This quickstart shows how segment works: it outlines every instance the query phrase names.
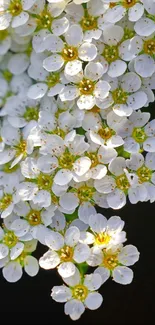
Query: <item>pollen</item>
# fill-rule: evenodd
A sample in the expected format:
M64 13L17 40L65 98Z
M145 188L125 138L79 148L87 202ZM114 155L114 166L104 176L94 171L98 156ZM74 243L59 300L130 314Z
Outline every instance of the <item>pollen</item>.
M13 16L17 16L21 13L23 9L22 8L21 0L11 0L10 4L8 8L8 12Z
M80 82L79 87L79 88L81 95L91 95L93 93L95 86L94 82L88 79L84 79Z
M59 253L60 255L61 261L66 262L72 261L73 255L74 253L73 248L68 246L64 246L60 251Z
M137 143L143 143L147 138L147 136L145 132L142 128L134 128L132 134L132 136Z
M78 285L74 287L73 290L73 295L74 299L79 299L77 300L83 301L85 300L88 294L88 290L86 286L82 285Z
M78 58L78 51L76 47L68 46L66 46L63 50L61 54L62 56L66 62L72 61Z
M35 226L41 224L41 218L40 211L35 210L31 210L27 216L27 219L29 223L31 226Z
M111 238L106 232L102 233L97 234L96 238L95 236L95 241L96 245L101 246L99 245L104 245L105 243L105 245L109 243Z
M116 177L115 182L116 180L116 184L118 188L124 191L128 190L130 188L130 184L125 174L123 174L121 175Z
M5 235L3 239L3 243L9 247L10 248L14 247L17 243L18 242L18 238L17 237L14 233L15 232L9 231L8 231Z
M104 58L105 58L108 63L110 63L116 61L119 57L119 53L118 46L112 46L106 45L102 54Z

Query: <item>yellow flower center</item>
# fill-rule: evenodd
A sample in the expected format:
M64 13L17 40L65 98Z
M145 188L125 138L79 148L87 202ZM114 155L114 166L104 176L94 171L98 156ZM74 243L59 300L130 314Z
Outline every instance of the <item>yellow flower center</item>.
M144 130L140 128L134 128L132 134L132 136L137 143L143 143L147 138L147 136Z
M127 9L132 7L136 4L137 0L123 0L123 4L122 2L123 7L127 8Z
M78 189L77 191L78 197L80 201L80 202L84 202L91 201L94 193L94 188L90 187L89 187L86 185L83 186L79 188Z
M117 255L113 255L107 254L109 255L105 255L104 258L103 263L104 267L110 270L113 270L118 264L118 262Z
M20 154L24 154L25 157L27 154L26 149L27 151L27 144L25 140L21 140L21 141L16 147L15 145L16 152L16 156L17 158Z
M91 95L93 93L95 86L94 82L88 79L84 79L80 82L79 87L80 93L83 95Z
M38 28L42 29L43 28L50 28L53 20L53 18L48 10L46 8L37 16L36 23L37 21Z
M37 181L37 183L40 190L45 190L50 191L52 187L53 181L52 177L49 175L47 175L42 173L38 176Z
M114 133L114 131L108 127L106 126L107 127L103 127L98 130L98 134L101 135L99 136L105 140L107 140L111 138Z
M11 0L10 4L8 8L8 12L13 16L17 16L21 13L23 9L22 8L21 0Z
M8 35L8 30L0 30L0 41L2 41L6 39Z
M35 226L41 224L41 218L40 211L35 210L31 210L27 216L27 219L29 223L31 226Z
M127 100L128 96L128 93L124 91L123 90L122 88L119 88L115 89L113 92L112 90L112 95L114 102L114 104L125 104Z
M12 202L12 195L10 194L4 194L4 195L0 200L0 210L5 211L3 210L7 209Z
M49 89L53 87L58 83L59 83L60 79L60 74L56 72L51 74L46 78L46 83Z
M113 62L119 58L119 53L118 46L113 46L105 45L105 46L104 50L102 54L108 63L109 63Z
M64 246L60 251L59 253L60 255L61 261L66 262L72 261L73 255L74 253L73 248L68 246Z
M76 157L72 155L69 151L69 150L66 149L64 153L60 156L59 161L59 166L62 168L72 169L73 164L76 159Z
M116 184L118 188L124 191L129 189L130 188L130 184L125 174L123 174L121 175L116 177L115 182L116 180Z
M82 285L76 285L73 289L73 294L72 292L74 299L79 299L77 300L83 301L85 300L88 294L88 290L86 286Z
M143 48L144 52L149 55L152 56L154 56L155 54L155 39L150 39L152 40L148 40L144 41Z
M18 242L18 238L17 237L14 233L15 232L9 231L8 231L5 235L3 239L3 243L9 247L10 248L14 247L17 243Z
M94 152L89 152L85 155L87 155L87 157L89 157L91 161L91 168L96 167L99 163L98 157L96 153Z
M68 62L68 61L72 61L78 58L78 51L76 47L68 46L66 46L63 50L61 54L64 59L64 60Z
M90 30L97 29L98 25L97 21L97 17L92 16L88 14L87 10L85 10L85 15L82 19L80 23L83 30L85 31Z
M110 241L111 237L105 232L103 233L96 234L98 235L95 237L95 243L98 245L108 244Z
M140 167L137 171L137 174L141 183L150 181L151 180L152 172L150 169L145 166Z
M27 107L27 108L23 116L27 122L32 121L30 120L35 120L37 121L39 117L39 112L38 107Z

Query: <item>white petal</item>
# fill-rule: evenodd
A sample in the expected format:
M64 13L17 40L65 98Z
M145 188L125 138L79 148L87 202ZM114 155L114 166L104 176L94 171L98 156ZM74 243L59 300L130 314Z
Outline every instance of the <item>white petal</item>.
M117 266L113 271L113 273L112 273L114 281L121 284L126 285L131 283L133 279L133 271L127 267L125 266Z
M58 268L58 273L62 276L60 277L67 278L71 276L75 273L75 265L71 262L65 262L61 264L60 264Z
M82 263L86 261L89 257L90 253L90 249L86 244L78 243L75 248L74 251L73 259L78 263Z
M118 256L118 259L120 263L126 266L129 266L135 264L139 259L139 254L140 254L135 246L131 245L126 245L128 246L123 247L121 251Z
M65 241L66 245L71 246L69 247L74 247L78 242L80 238L80 232L78 228L76 227L72 227L74 226L70 227L69 230L68 228L65 234Z
M24 267L25 271L28 275L32 277L37 275L37 274L39 270L39 265L37 259L32 256L26 256L26 258L24 260Z
M13 283L19 281L22 276L22 269L21 265L17 262L12 262L14 261L10 262L3 268L2 272L5 279L9 282Z
M46 236L45 239L46 244L50 249L58 251L60 249L64 246L64 240L63 236L60 233L56 232L55 232L51 230L49 234L49 235Z
M71 316L69 317L73 320L78 320L84 312L85 310L85 308L82 302L78 300L74 299L73 299L70 301L66 302L65 307L65 314Z
M101 281L101 276L97 273L91 273L93 274L85 275L84 281L84 285L89 289L87 290L93 291L98 290L100 288L102 280Z
M54 286L52 289L51 296L53 299L54 300L57 302L65 302L71 299L72 295L72 293L70 289L64 285L60 286Z
M86 305L88 309L93 310L94 310L98 309L101 305L103 301L103 299L102 295L96 292L92 292L94 293L89 293L85 301L85 305Z
M60 259L57 253L53 251L50 250L47 252L40 258L39 263L39 264L42 268L47 270L55 268L60 262Z

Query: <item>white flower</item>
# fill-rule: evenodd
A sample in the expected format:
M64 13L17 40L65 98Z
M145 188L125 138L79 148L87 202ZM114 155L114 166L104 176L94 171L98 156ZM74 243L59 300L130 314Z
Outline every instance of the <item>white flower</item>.
M60 95L60 99L63 101L69 100L68 101L78 98L77 102L77 106L81 109L83 110L84 109L89 110L93 108L98 100L103 100L108 96L110 88L110 86L108 82L100 79L103 75L104 71L102 64L98 62L97 63L93 62L89 62L86 66L84 70L77 76L67 77L73 84L74 85L69 85L65 87L63 91Z
M70 76L74 76L78 74L82 69L82 61L88 62L93 60L97 55L97 49L95 45L88 42L83 43L83 35L82 28L78 25L72 25L65 34L65 42L62 41L61 38L51 34L46 37L44 41L44 45L45 49L52 52L52 55L44 59L43 66L47 71L51 72L55 72L61 69L65 63L65 74Z
M141 151L139 150L144 150L147 152L154 152L155 150L155 120L148 122L150 115L149 113L145 112L137 111L139 112L133 112L131 116L129 118L130 123L131 121L130 128L128 134L124 135L124 150L130 153L135 153Z
M101 214L97 213L92 215L89 218L89 226L93 233L92 240L93 245L98 247L101 248L111 248L126 241L126 233L122 230L124 226L124 221L121 220L120 217L114 216L108 220Z
M95 270L95 274L100 274L102 278L102 283L104 283L111 275L115 282L125 285L131 283L133 279L133 271L127 266L134 265L139 259L139 253L136 247L132 245L128 245L124 247L123 246L113 247L113 249L106 249L102 250L98 247L94 247L91 249L91 253L90 257L87 261L87 263L91 266L95 266L99 265L99 267Z
M1 0L0 3L0 9L1 13L0 22L0 30L4 30L7 29L11 24L11 27L15 28L19 26L23 25L28 21L29 17L27 10L31 9L31 7L39 0L5 0L7 1Z
M102 295L95 291L98 290L101 285L101 276L98 274L90 274L88 275L86 274L83 280L80 278L80 274L77 268L76 270L76 274L64 280L68 286L64 285L60 286L54 286L52 290L51 297L56 301L61 303L65 302L64 310L66 315L69 315L72 320L78 320L84 312L86 307L87 308L91 310L94 310L100 307L103 301Z
M24 244L20 242L15 245L17 246L12 247L10 251L10 256L2 257L1 262L2 273L5 279L9 282L13 283L19 281L22 276L23 272L23 268L28 275L32 277L36 276L39 270L39 265L37 259L30 255L34 251L35 251L37 243L35 240L30 241L24 242ZM10 243L12 240L12 245L14 239L10 232L9 231L7 241ZM0 250L3 254L3 256L5 251L2 245L4 244L0 244Z
M58 272L62 277L67 278L73 275L76 269L74 263L82 263L86 261L90 254L90 248L85 244L79 243L80 236L80 232L78 228L73 226L67 229L64 236L57 232L52 231L45 238L46 245L51 249L42 256L39 261L40 266L45 269L50 269L54 268L58 266Z

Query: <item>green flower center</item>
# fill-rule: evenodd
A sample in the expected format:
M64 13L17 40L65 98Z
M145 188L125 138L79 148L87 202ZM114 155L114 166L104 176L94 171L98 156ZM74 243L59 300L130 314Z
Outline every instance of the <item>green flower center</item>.
M41 224L41 218L40 211L35 210L31 210L27 216L27 219L29 223L31 226L35 226Z
M3 239L3 243L9 247L10 248L14 247L17 243L18 242L18 238L17 237L14 233L15 232L9 231L8 231L5 235Z
M9 162L5 164L3 168L3 171L6 173L12 173L16 171L19 167L19 165L18 164L11 168L11 163Z
M21 13L23 9L22 8L21 0L11 0L10 4L8 8L9 13L13 16L17 16Z
M102 55L103 55L107 62L109 63L113 62L119 58L119 53L118 46L113 46L105 45L105 47Z
M47 75L46 82L46 83L49 89L53 87L58 83L59 83L60 79L60 74L56 72L54 73L53 73L48 76Z
M132 136L137 143L143 143L147 138L147 136L144 130L140 128L134 128L132 134Z
M35 120L37 121L39 117L39 111L37 107L36 108L34 107L27 107L27 108L23 116L27 122L32 121L30 120Z
M100 233L96 235L95 239L95 243L98 245L108 244L110 241L111 237L106 233Z
M36 21L39 28L39 29L46 28L50 28L53 20L53 18L50 13L47 9L45 9L37 16L37 20Z
M59 253L60 255L61 261L66 262L72 261L73 255L74 253L73 248L68 246L64 246L60 251Z
M2 41L6 39L8 35L8 30L7 29L5 30L0 30L0 41Z
M83 301L85 300L88 294L88 290L86 286L82 285L77 285L73 288L73 292L72 292L74 299L79 299L77 300Z
M144 41L143 47L144 53L149 54L147 55L154 56L155 54L155 39L150 39L152 40L148 40Z
M2 74L3 74L4 79L9 82L11 81L12 77L13 76L11 72L7 70L4 70ZM12 92L11 94L13 94ZM11 96L11 95L10 94L10 96Z
M88 79L84 79L80 82L79 87L80 93L83 95L91 95L93 93L95 86L94 82Z
M12 202L12 195L10 194L4 194L4 195L0 200L0 210L4 211L4 210L8 208Z
M130 184L125 174L123 174L121 175L116 177L115 181L118 188L124 191L129 189L130 188Z
M21 140L21 142L17 145L15 146L16 152L16 157L17 157L22 154L25 156L27 155L27 151L26 153L27 148L27 144L25 140Z
M86 9L85 11L85 15L82 19L80 23L82 28L84 31L97 29L98 25L97 21L97 17L96 17L89 15L88 11Z
M104 267L110 270L113 270L118 264L118 262L117 255L113 255L107 254L109 255L105 255L103 261L103 263Z
M68 62L68 61L72 61L78 58L78 51L76 47L68 46L66 46L63 50L61 54L64 59L64 60Z
M106 126L107 127L103 127L98 130L98 133L102 139L107 140L111 138L114 133L114 131L108 127Z
M135 34L135 31L133 30L127 29L129 28L124 28L124 33L123 40L125 40L133 38Z
M94 193L94 188L90 187L89 188L86 184L85 186L83 186L79 188L78 189L77 191L78 197L80 201L80 202L84 202L91 201Z
M137 171L137 174L141 183L150 181L152 176L152 171L148 168L145 166L140 167Z
M72 169L73 163L75 162L76 158L77 157L73 156L67 149L65 151L58 160L59 160L59 166L62 168Z
M52 183L53 185L53 180L51 176L49 175L47 175L42 173L38 176L37 181L37 183L40 190L44 190L51 191Z
M113 92L112 90L112 95L114 102L114 104L125 104L127 100L128 96L128 93L124 91L123 90L122 88L119 88L115 89Z

